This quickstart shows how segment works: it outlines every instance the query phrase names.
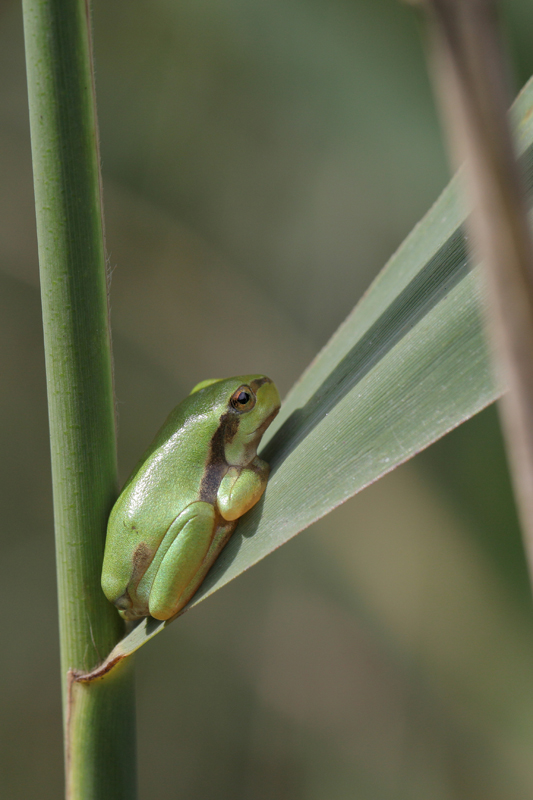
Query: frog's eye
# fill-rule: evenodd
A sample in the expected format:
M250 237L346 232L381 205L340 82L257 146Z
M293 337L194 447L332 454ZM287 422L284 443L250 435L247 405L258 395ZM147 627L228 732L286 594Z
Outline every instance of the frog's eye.
M248 386L241 386L232 396L230 403L237 411L247 411L254 407L256 401L255 396L252 391Z

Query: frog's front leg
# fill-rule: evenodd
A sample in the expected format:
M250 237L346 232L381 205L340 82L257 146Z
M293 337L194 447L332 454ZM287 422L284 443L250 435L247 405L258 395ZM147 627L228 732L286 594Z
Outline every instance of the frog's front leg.
M232 521L237 519L257 503L265 489L269 473L269 465L256 456L248 466L243 468L233 466L229 468L219 487L217 497L217 503L220 513L225 520Z
M156 570L149 596L149 613L157 619L167 619L173 616L185 603L183 596L196 575L200 574L202 565L210 549L215 531L215 510L211 504L204 502L196 502L189 505L174 521L165 535L165 540L170 542Z

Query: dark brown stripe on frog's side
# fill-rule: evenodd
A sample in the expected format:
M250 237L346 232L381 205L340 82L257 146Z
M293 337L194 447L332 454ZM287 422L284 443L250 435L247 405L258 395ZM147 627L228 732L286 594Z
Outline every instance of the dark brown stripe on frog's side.
M153 559L154 554L145 542L140 542L135 549L133 553L132 564L132 573L125 592L118 598L114 602L115 606L124 613L125 618L132 619L148 615L148 609L139 607L139 600L136 604L137 608L136 613L131 614L130 611L134 604L132 599L131 592L135 594L139 583L147 569Z
M129 586L136 589L139 583L153 559L154 554L145 542L141 541L136 547L133 553L133 565L132 574L130 579Z
M240 414L230 407L220 418L216 431L211 440L209 454L200 486L199 500L215 504L220 483L227 469L225 450L226 446L230 444L238 431ZM263 377L250 382L249 386L255 394L263 384L272 382L269 378ZM277 409L263 424L260 429L261 435L277 412Z
M199 500L213 504L215 503L220 483L227 469L227 463L225 457L225 446L231 442L237 432L239 424L239 414L232 409L225 412L219 419L219 423L210 443L209 454L200 486Z

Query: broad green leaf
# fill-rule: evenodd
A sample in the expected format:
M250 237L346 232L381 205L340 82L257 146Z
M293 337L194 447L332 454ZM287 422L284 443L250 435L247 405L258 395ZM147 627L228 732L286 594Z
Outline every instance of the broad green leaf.
M266 434L262 456L271 464L271 475L264 497L243 519L188 608L193 607L309 525L494 401L500 393L493 381L482 326L482 293L479 267L469 264L463 225L467 213L460 196L459 180L455 178L385 267L360 302L289 393L275 422ZM533 80L527 84L513 107L518 146L531 197L533 190ZM170 623L145 619L119 643L99 670L99 674L141 646Z

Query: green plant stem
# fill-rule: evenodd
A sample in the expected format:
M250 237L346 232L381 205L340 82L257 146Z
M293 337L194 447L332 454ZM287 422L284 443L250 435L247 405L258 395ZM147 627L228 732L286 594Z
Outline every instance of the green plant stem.
M96 683L82 686L72 679L74 672L90 670L104 658L122 635L122 624L114 608L107 602L99 586L107 517L116 495L116 458L114 412L98 149L88 5L84 0L23 0L27 69L48 390L57 564L66 756L67 794L69 800L131 799L135 794L135 754L133 677L130 664Z

